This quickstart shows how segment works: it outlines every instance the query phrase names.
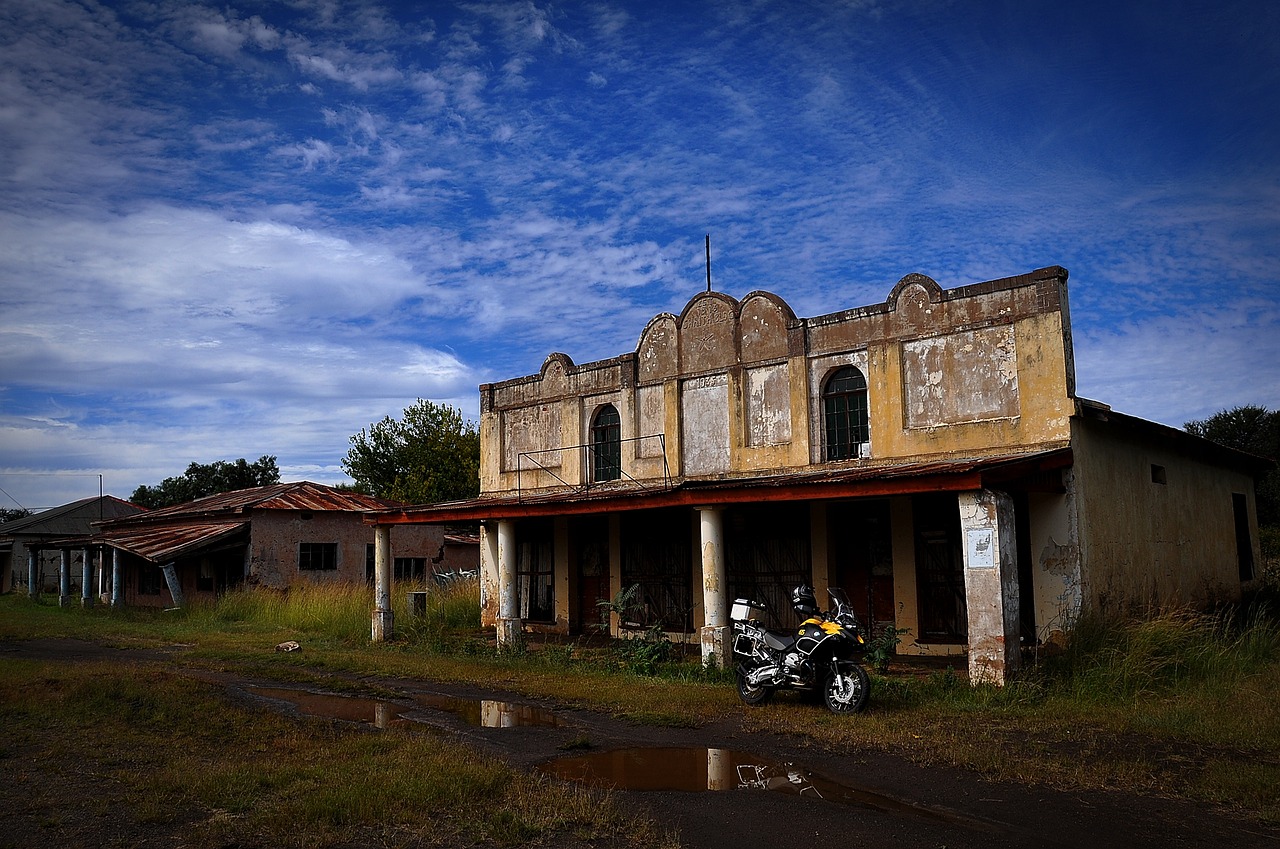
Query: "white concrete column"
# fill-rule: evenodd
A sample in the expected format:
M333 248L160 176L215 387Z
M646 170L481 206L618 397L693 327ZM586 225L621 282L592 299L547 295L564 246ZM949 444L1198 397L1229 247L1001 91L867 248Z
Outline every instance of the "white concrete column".
M70 605L70 551L67 549L60 549L59 594L59 604L64 607Z
M381 642L391 638L394 632L394 617L391 600L392 568L391 543L390 537L391 529L389 525L377 525L375 529L375 553L374 566L375 588L375 608L372 615L372 642Z
M82 567L82 588L81 605L85 608L92 608L94 601L93 593L94 585L93 555L91 548L85 548L82 553L83 560Z
M170 593L173 604L175 608L184 608L185 602L179 578L176 571L176 563L172 561L163 565L161 569Z
M499 648L514 647L519 644L523 624L519 618L516 571L516 561L517 557L514 522L510 520L498 520L497 525L497 557L498 571L499 611L496 629L496 641Z
M103 604L110 604L110 574L108 570L108 547L100 546L98 550L98 560L96 590L98 598Z
M713 661L722 668L727 664L730 645L728 634L729 628L727 586L727 574L723 548L723 507L698 507L700 519L700 545L703 592L704 624L701 630L702 659L705 665Z
M963 543L970 682L1004 685L1017 672L1020 665L1020 605L1018 587L1016 534L1012 499L1005 493L989 490L979 490L957 494Z
M114 610L123 606L123 577L122 570L121 553L119 549L111 548L112 562L112 573L111 606Z
M31 599L35 599L39 597L41 588L40 583L42 578L39 567L39 552L35 549L28 549L28 593Z

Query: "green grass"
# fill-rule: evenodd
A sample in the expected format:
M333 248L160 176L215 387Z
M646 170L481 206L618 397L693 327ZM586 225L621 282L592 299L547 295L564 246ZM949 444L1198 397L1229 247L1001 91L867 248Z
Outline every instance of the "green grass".
M120 832L122 846L155 829L182 832L184 845L302 847L365 845L518 845L559 834L614 841L623 846L673 845L653 823L624 812L605 794L516 771L463 746L417 731L366 732L252 710L228 701L221 689L153 666L132 667L111 663L60 664L7 660L0 664L0 717L7 734L0 767L7 792L20 795L23 803L9 808L3 834L25 820L52 846L75 824L64 820L66 798L96 798ZM53 790L46 806L35 803Z
M797 734L836 751L881 748L927 763L961 766L998 778L1082 788L1121 787L1237 806L1243 813L1280 821L1280 666L1280 625L1267 611L1211 615L1171 612L1123 622L1083 622L1065 654L1040 660L1008 687L970 687L963 674L940 672L927 677L874 675L870 710L858 717L835 717L818 707L787 697L759 709L739 705L729 675L704 672L695 660L669 659L639 675L632 654L598 639L532 646L526 654L499 653L477 623L478 594L473 585L431 592L428 615L414 619L403 607L396 611L397 639L384 644L369 643L371 592L365 587L297 589L284 593L253 591L228 595L216 606L179 613L66 609L13 596L0 599L0 637L69 636L134 646L185 645L175 662L336 688L335 672L461 682L513 691L561 704L605 711L653 725L692 726L740 715L750 730ZM273 652L278 641L298 639L304 650L289 655Z

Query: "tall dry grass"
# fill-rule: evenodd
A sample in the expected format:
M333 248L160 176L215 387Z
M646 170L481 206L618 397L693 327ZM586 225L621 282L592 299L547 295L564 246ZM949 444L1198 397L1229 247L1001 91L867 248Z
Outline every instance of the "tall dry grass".
M322 584L299 583L282 590L259 587L238 588L224 594L211 604L193 605L186 615L191 624L222 628L248 627L266 629L285 629L305 636L343 641L368 639L372 622L373 592L368 585L335 582ZM409 640L454 631L474 630L479 627L479 588L477 579L454 581L443 586L432 581L398 582L392 596L392 608L400 637ZM419 616L410 607L409 596L410 592L426 592L426 610Z

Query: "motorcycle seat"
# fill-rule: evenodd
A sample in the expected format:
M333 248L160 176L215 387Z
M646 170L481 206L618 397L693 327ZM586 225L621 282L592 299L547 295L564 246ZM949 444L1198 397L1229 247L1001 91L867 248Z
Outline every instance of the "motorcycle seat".
M764 642L770 648L776 651L782 651L791 648L795 642L795 638L788 635L781 635L767 629L764 633Z

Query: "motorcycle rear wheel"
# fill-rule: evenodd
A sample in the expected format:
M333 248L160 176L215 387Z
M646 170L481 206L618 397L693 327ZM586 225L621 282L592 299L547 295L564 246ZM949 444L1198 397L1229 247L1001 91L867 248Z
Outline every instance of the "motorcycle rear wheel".
M771 687L760 685L754 685L749 682L746 676L741 670L737 672L737 686L738 694L742 702L748 705L758 705L767 702L772 696L774 691Z
M857 713L864 709L869 698L870 684L869 677L864 669L856 663L842 664L839 672L828 675L822 687L824 701L829 710L836 714Z

